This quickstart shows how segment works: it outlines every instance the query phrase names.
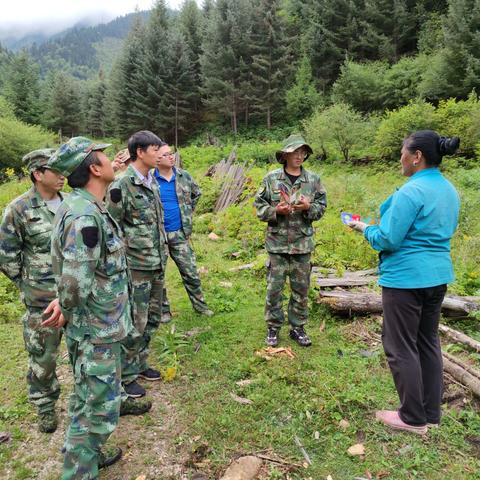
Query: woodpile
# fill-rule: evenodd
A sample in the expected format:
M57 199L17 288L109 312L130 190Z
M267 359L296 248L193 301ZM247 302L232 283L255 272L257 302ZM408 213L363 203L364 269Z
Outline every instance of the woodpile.
M222 211L229 206L234 204L238 201L242 194L247 180L245 166L237 163L237 157L236 152L234 149L228 157L217 164L210 167L205 176L210 176L221 182L221 186L220 193L214 208L215 213Z
M312 273L315 283L322 288L336 288L332 290L320 290L317 302L327 306L337 314L346 315L355 315L378 314L383 313L381 294L372 290L366 289L366 286L377 280L373 270L368 270L353 272L347 272L341 277L335 275L334 271L328 269L325 274L321 269L313 268ZM448 374L456 381L471 391L474 396L480 399L480 371L468 363L446 352L442 351L444 367L444 372ZM471 313L480 311L480 297L470 297L446 296L442 304L442 314L446 317L468 317ZM469 336L446 325L440 324L438 329L450 343L454 342L474 351L480 354L480 341ZM345 290L350 287L361 287L361 291Z

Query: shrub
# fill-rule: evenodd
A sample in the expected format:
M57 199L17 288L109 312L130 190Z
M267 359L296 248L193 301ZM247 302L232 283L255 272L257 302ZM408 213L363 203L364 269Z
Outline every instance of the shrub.
M418 97L418 83L428 63L428 57L425 55L419 55L415 57L405 57L401 59L395 64L388 69L384 76L384 81L382 86L384 99L383 106L386 108L395 108L409 103L409 101Z
M457 136L461 138L461 143L460 147L462 152L469 156L473 156L477 145L480 140L480 103L476 94L471 92L467 100L457 100L454 98L440 101L436 112L438 128L440 134L448 136Z
M54 135L41 127L28 125L15 119L0 117L0 169L4 169L9 167L14 168L17 172L21 172L22 164L21 159L27 152L40 148L53 147L55 143Z
M416 130L429 129L436 130L437 124L437 119L433 105L423 101L411 102L407 105L398 109L386 112L377 130L375 138L375 149L380 157L391 160L399 157L403 139Z
M340 75L334 84L332 90L332 97L335 102L345 103L362 112L367 112L381 109L383 105L383 88L384 80L388 67L386 63L382 62L378 62L358 63L347 59L341 69Z
M368 135L370 131L368 123L363 117L350 106L344 103L338 103L315 113L309 120L304 123L307 138L315 147L319 148L324 152L324 156L327 157L329 150L332 149L340 153L344 160L348 162L352 156L356 156L366 144Z

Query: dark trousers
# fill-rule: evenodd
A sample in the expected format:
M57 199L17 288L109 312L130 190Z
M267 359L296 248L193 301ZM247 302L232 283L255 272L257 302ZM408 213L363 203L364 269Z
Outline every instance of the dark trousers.
M441 398L443 390L443 365L438 330L441 306L447 288L446 284L433 287L414 289L399 289L382 287L382 299L384 315L382 340L387 359L400 400L399 417L406 423L412 425L424 425L428 423L439 423Z

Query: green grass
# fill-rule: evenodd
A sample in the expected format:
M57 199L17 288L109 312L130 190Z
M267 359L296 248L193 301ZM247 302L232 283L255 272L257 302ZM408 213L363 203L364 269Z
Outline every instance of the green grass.
M381 346L366 345L351 333L358 323L338 318L312 303L308 332L312 335L313 347L304 350L291 342L286 328L281 331L281 345L292 346L296 359L276 358L267 362L255 353L263 347L265 332L263 316L265 289L263 244L264 226L255 217L250 197L240 206L231 207L217 216L207 214L197 219L193 241L199 265L208 270L201 276L207 301L218 314L208 320L193 313L176 268L169 261L168 290L175 317L175 333L171 333L171 325L162 326L153 343L152 354L162 368L177 364L179 370L168 400L174 404L182 435L170 440L184 453L208 443L201 469L216 479L237 454L265 451L293 463L302 464L304 460L293 439L298 436L312 460L312 466L289 472L290 479L323 479L330 475L335 480L359 477L386 478L394 480L415 479L480 479L480 458L465 439L480 432L478 409L470 400L460 408L445 407L442 425L425 439L406 434L393 434L374 421L375 409L397 406L397 398ZM317 223L315 262L320 265L342 269L375 266L377 257L362 238L342 225L339 219L340 211L351 211L374 216L381 202L405 181L394 166L348 167L344 165L323 165L311 162L310 167L320 172L328 192L329 207L324 218ZM27 365L19 317L22 310L15 287L0 277L0 389L2 396L0 407L0 429L12 432L13 441L0 446L0 473L13 472L11 479L34 479L36 465L44 460L43 444L32 450L26 462L15 451L29 435L35 420L33 410L27 402L25 376ZM480 290L478 255L480 243L480 168L475 166L467 171L454 164L445 172L462 194L461 225L452 243L457 280L450 290L473 295ZM191 158L184 154L185 166L208 187L209 180L201 177L211 159L195 163L202 151L195 149ZM0 187L0 208L29 187L28 182L11 182ZM277 166L252 168L249 192L253 193L266 170ZM457 327L479 338L478 320L463 320ZM142 424L146 428L162 420L164 408L158 408L155 413L145 417ZM363 443L367 453L362 457L350 457L346 450L355 443ZM271 464L267 479L286 479L284 469ZM244 272L229 272L232 266L255 261L255 269ZM242 405L231 399L231 393L253 400L253 405ZM212 230L223 237L217 242L208 240L205 234ZM372 330L378 329L375 321L368 319L358 319ZM181 334L197 329L197 333L188 337L184 347ZM253 382L242 388L235 383L246 378ZM361 355L361 350L372 350L373 355L367 358ZM348 428L342 429L338 423L343 419L349 422ZM240 258L235 261L230 254L240 250ZM469 358L478 364L479 357L470 353ZM101 477L113 479L107 472ZM325 321L324 332L318 327Z
M222 258L221 253L229 248L228 242L216 243L196 238L195 244L202 264L210 266L204 281L207 301L215 305L219 300L212 297L219 283L228 280L234 283L233 295L237 303L236 311L220 314L206 321L192 313L177 273L169 269L169 294L177 310L176 329L181 332L208 325L209 329L195 336L182 362L175 403L186 429L178 444L188 446L191 438L197 439L197 444L207 443L210 448L208 457L211 474L218 475L233 457L241 453L253 453L267 450L293 463L303 463L303 458L294 442L295 435L299 437L312 460L313 466L290 474L290 479L325 478L330 474L335 480L366 476L367 470L373 477L388 472L388 479L466 479L475 478L480 462L464 438L479 433L480 420L472 405L468 404L460 411L445 409L442 427L424 439L406 434L391 433L373 420L376 409L397 407L397 398L381 347L375 348L373 356L366 358L359 352L370 348L361 342L353 340L349 334L351 322L338 319L322 309L313 307L308 329L314 344L310 349L302 349L289 340L286 327L282 332L281 345L290 345L298 356L293 360L282 358L266 361L255 354L263 345L265 330L263 311L265 280L251 273L231 274L227 269L234 263ZM364 457L350 457L346 450L355 443L363 443L367 451ZM253 400L253 405L243 405L232 400L230 393ZM345 418L351 425L344 431L338 424ZM235 382L247 379L253 382L241 388ZM325 319L327 328L322 332L319 327ZM372 330L379 328L372 322L368 324Z

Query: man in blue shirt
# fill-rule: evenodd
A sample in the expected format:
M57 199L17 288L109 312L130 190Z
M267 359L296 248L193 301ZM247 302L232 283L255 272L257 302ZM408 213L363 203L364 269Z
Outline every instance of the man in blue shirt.
M200 189L188 172L175 167L175 157L169 145L160 147L157 165L154 175L159 187L161 199L164 210L164 218L169 254L178 267L184 285L194 310L203 315L212 316L213 312L208 308L203 295L200 280L196 264L196 258L189 241L192 230L192 220L193 212L201 194ZM162 322L168 322L171 318L170 307L166 293L164 288L162 310Z

